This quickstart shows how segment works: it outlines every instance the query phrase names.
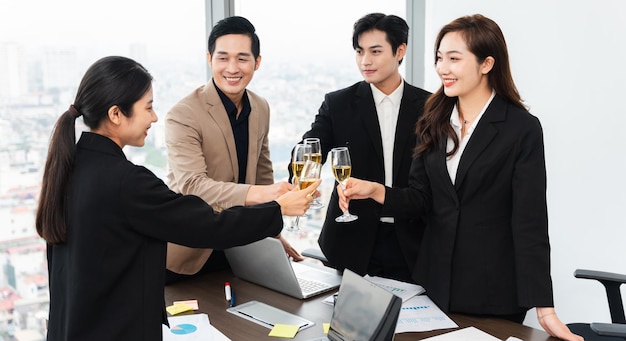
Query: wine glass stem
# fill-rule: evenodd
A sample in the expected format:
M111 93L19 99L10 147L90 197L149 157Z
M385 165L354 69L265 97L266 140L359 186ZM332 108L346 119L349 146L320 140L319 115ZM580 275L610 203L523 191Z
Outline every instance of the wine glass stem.
M346 184L347 180L345 180L341 182L341 186L343 192L344 191L346 190ZM350 214L348 208L345 209L347 210L343 212L344 217L345 216ZM348 202L349 204L349 199Z

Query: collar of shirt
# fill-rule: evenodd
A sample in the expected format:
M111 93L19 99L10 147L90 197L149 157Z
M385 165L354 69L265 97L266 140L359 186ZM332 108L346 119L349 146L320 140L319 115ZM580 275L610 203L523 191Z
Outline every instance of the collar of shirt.
M467 129L465 139L469 139L474 130L474 129L484 114L487 108L490 104L495 96L495 91L492 90L492 94L488 100L485 104L481 111L474 121ZM462 126L460 121L458 107L458 102L454 107L451 114L450 118L450 122L456 133L459 138L459 141L461 141L461 130ZM451 150L451 146L449 146L447 151Z
M401 83L390 95L386 95L375 86L371 82L370 84L375 104L378 108L382 102L385 98L389 98L394 107L399 107L402 97L404 90L404 79Z
M227 95L216 85L213 79L213 83L223 104L226 111L233 126L240 124L245 121L246 121L251 112L251 108L248 96L247 95L247 90L244 91L242 98L242 109L241 113L237 113L237 107ZM239 116L236 115L239 114Z
M461 130L462 126L460 121L458 109L458 104L455 105L450 116L450 122L459 140L459 145L456 153L447 158L446 164L448 169L448 172L453 184L455 183L456 175L461 157L468 142L475 128L495 96L495 91L492 90L491 96L485 104L483 108L472 124L467 129L465 137L461 138ZM453 147L453 142L451 137L448 136L446 148L447 152L451 151Z

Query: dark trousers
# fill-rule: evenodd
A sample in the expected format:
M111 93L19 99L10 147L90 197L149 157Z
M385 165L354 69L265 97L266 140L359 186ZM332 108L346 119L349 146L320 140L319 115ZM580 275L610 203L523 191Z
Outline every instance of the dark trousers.
M394 279L405 282L412 283L416 282L411 277L411 272L403 255L400 248L394 226L394 224L380 222L377 234L375 245L368 267L368 274L372 276L376 276Z

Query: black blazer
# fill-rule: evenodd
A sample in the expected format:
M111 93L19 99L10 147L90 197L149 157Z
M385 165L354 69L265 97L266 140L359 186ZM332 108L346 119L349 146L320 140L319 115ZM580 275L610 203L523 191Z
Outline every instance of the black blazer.
M413 161L408 189L387 189L384 210L403 216L411 216L418 212L427 212L427 227L413 278L425 287L429 296L445 311L479 314L511 314L523 312L532 307L553 306L546 204L546 176L542 130L539 120L524 110L496 96L478 123L460 160L454 186L446 168L445 145Z
M162 323L167 323L164 307L164 280L167 241L193 247L225 248L240 245L278 234L282 228L282 217L279 205L275 202L247 208L239 207L217 214L199 197L176 194L151 172L128 161L120 147L107 137L91 133L83 133L77 145L74 165L66 198L67 202L68 235L66 244L48 246L50 297L50 311L47 340L162 340Z
M320 137L324 163L330 150L334 147L347 146L351 154L352 168L352 176L382 183L385 178L382 141L376 109L370 85L362 80L349 87L327 94L309 131L303 137ZM338 205L338 199L335 186L328 205L326 218L318 242L324 254L333 265L341 269L347 268L362 275L366 273L379 225L381 206L372 200L354 201L350 203L350 212L359 216L358 220L348 223L336 223L334 219L343 213ZM415 144L415 136L414 132L416 121L423 111L424 104L430 93L405 83L399 113L394 144L393 177L393 186L406 187L412 154ZM396 220L396 230L403 254L409 268L413 268L423 231L423 226L418 218L411 217L406 220Z

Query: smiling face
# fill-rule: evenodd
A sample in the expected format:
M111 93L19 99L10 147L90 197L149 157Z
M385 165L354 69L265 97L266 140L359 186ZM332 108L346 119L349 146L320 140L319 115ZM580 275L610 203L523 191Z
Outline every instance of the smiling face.
M133 104L131 116L127 117L120 113L119 115L119 125L118 144L122 147L126 145L140 147L145 144L145 139L152 124L158 120L157 116L153 108L153 91L151 87L138 101Z
M254 73L260 65L261 55L255 59L252 50L252 41L249 36L242 34L227 34L216 39L214 54L207 53L208 62L212 70L212 75L215 82L219 89L223 92L236 104L240 102L245 89L252 79Z
M356 61L360 71L363 76L365 81L374 85L385 94L389 94L399 86L402 78L399 73L399 63L405 55L406 51L406 44L401 44L398 48L395 55L391 45L386 39L386 32L378 30L371 30L362 33L359 37L356 52Z
M444 35L437 51L436 70L442 82L445 94L450 97L468 98L479 93L491 92L488 82L487 74L493 65L493 58L489 57L480 64L476 57L468 48L463 35L459 32L449 32Z

